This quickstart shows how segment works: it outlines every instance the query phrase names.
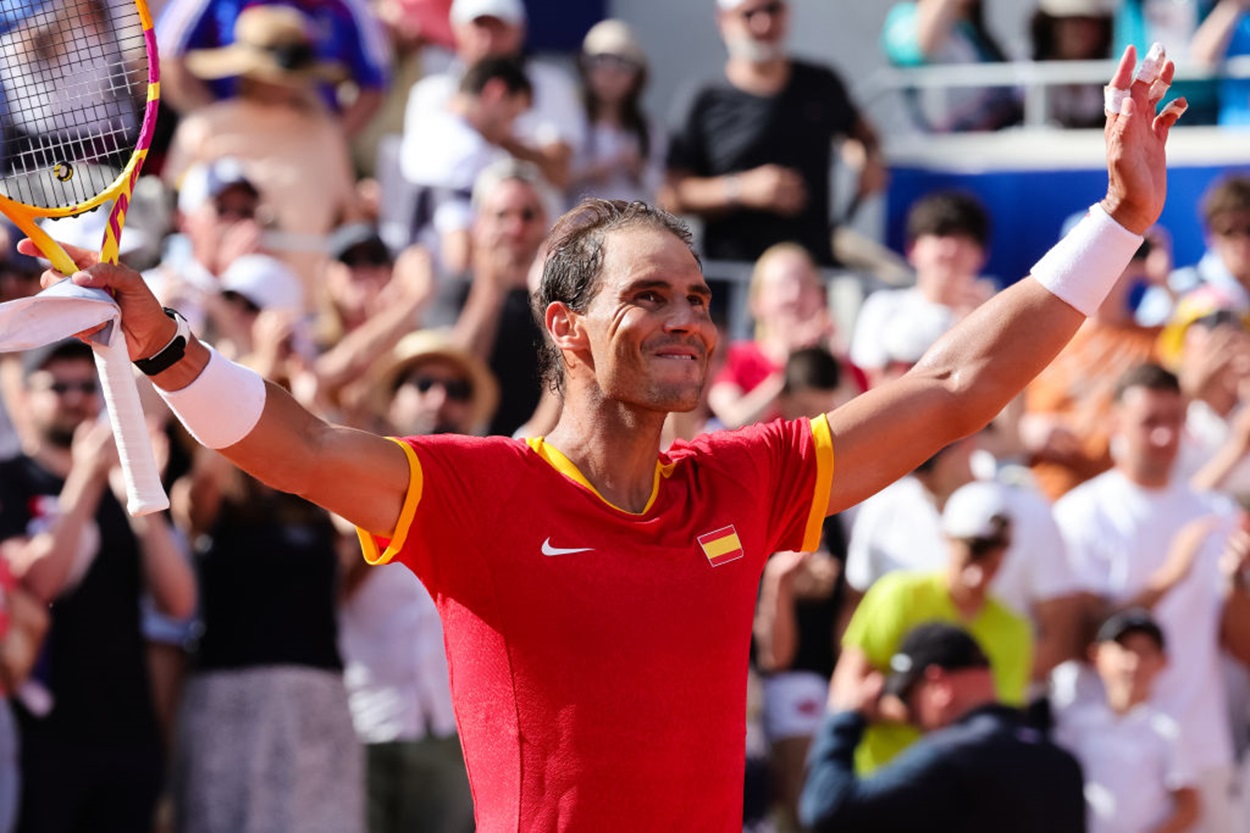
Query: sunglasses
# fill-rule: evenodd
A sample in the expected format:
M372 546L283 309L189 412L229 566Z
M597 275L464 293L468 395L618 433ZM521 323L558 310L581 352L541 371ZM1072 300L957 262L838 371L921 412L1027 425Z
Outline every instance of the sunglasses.
M460 379L442 379L428 376L418 375L405 380L405 384L411 384L421 393L426 393L436 386L441 387L449 400L462 403L470 401L473 393L472 385L467 381Z
M95 380L87 380L75 382L56 380L42 387L58 396L63 396L71 392L76 392L84 396L92 396L98 393L100 384Z
M757 16L778 17L786 11L786 4L780 0L774 0L773 2L751 9L744 10L739 13L741 18L748 23L752 23Z
M638 63L623 56L606 53L586 56L585 61L587 66L592 69L601 68L626 72L637 72L640 68Z
M370 247L350 250L339 259L343 264L350 268L375 267L390 266L392 261L388 252L383 249Z

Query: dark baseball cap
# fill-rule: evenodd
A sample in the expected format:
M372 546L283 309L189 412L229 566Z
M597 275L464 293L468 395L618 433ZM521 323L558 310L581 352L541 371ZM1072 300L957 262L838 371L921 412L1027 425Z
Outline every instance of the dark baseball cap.
M1161 650L1166 649L1166 640L1161 627L1149 612L1143 608L1131 608L1111 614L1098 629L1095 639L1096 644L1112 641L1119 642L1128 635L1135 633L1145 634L1154 640Z
M353 223L339 228L330 235L328 242L328 253L333 259L352 265L362 261L377 265L392 264L393 259L387 246L380 236L376 227L369 223Z
M84 359L88 361L93 361L93 349L85 342L76 338L68 338L39 347L27 350L22 353L21 362L24 377L28 377L32 374L45 368L54 360L67 359Z
M945 622L930 622L914 627L905 637L890 661L890 673L885 682L884 693L903 698L924 675L927 669L934 666L950 671L969 669L988 669L990 663L978 642L963 628Z

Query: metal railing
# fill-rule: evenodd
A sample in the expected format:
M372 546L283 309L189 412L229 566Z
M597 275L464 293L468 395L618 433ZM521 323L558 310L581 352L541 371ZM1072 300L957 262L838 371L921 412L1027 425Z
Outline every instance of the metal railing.
M1036 127L1050 124L1051 90L1056 87L1073 84L1105 84L1115 72L1117 62L1112 60L1093 61L1027 61L930 66L911 68L887 67L876 71L854 90L856 100L870 106L886 97L899 96L906 91L930 89L943 90L970 87L1012 87L1023 89L1024 126ZM1191 63L1178 64L1174 81L1205 80L1224 78L1250 78L1250 56L1237 56L1214 66Z

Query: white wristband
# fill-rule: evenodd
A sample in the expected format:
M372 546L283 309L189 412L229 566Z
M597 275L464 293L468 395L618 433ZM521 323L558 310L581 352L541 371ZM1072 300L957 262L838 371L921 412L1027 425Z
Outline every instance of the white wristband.
M1145 238L1126 229L1107 214L1100 204L1095 204L1078 224L1031 268L1031 275L1050 292L1088 317L1095 314Z
M259 421L266 401L267 387L264 378L252 370L223 357L209 345L205 345L210 353L209 361L199 376L184 388L174 391L157 390L159 394L197 442L211 449L221 449L235 444L249 434Z

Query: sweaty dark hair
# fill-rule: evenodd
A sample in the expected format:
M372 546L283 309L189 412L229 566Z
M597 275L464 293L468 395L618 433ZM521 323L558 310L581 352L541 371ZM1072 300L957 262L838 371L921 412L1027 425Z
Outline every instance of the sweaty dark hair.
M502 81L509 94L523 93L532 98L533 93L531 81L526 73L521 59L514 57L487 57L470 66L461 80L459 88L460 92L475 96L480 94L490 81L497 79Z
M925 235L944 236L968 236L984 248L988 245L990 234L990 218L980 200L968 193L957 191L937 191L922 197L913 204L907 215L907 239L910 244Z
M559 302L576 312L585 312L600 288L605 242L608 233L626 228L648 227L669 232L682 241L701 264L694 250L691 232L683 222L668 212L642 202L588 198L563 215L551 230L539 288L533 299L533 310L541 329L545 329L545 311L551 303ZM558 349L547 339L539 349L540 370L544 381L556 391L562 390L564 374L563 359Z

